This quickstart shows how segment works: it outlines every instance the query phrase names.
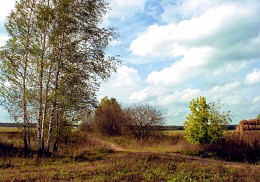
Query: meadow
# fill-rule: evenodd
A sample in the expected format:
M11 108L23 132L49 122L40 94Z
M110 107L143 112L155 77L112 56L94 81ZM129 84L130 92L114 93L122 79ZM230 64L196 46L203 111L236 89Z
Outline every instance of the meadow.
M182 131L167 131L160 135L148 138L141 141L133 138L121 137L106 137L93 133L87 133L76 130L70 133L70 137L61 146L59 151L51 156L47 156L37 159L36 153L32 152L29 156L23 156L21 152L21 131L14 128L0 128L0 151L1 155L0 160L0 181L259 181L260 177L260 160L248 161L238 162L230 157L226 159L220 158L216 153L217 149L228 145L224 142L214 146L202 146L191 144L187 142ZM35 141L32 141L32 147L36 147ZM250 145L249 138L244 140L248 142L248 148ZM235 148L237 153L242 152ZM238 139L235 141L239 144Z

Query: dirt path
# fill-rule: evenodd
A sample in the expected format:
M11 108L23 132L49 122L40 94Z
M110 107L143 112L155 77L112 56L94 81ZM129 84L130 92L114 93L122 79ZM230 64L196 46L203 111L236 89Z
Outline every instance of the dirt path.
M127 149L123 148L120 147L115 145L114 143L102 140L98 138L93 138L93 140L94 140L109 148L110 148L115 151L129 151Z
M106 141L96 138L93 139L109 148L110 148L115 151L122 152L137 153L143 155L153 155L162 158L170 159L174 157L178 157L183 159L187 161L187 162L191 162L195 161L200 163L212 165L213 164L223 164L228 167L232 167L239 168L247 166L248 167L260 170L260 165L252 165L243 163L235 162L229 162L215 159L198 157L194 156L187 155L178 153L169 152L165 152L147 151L134 151L123 148L118 146L111 142Z

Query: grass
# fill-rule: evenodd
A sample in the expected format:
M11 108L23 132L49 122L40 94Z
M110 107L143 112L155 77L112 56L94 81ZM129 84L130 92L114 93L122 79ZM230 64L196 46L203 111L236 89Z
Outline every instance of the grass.
M75 181L257 181L260 177L259 169L253 167L249 165L245 165L242 167L226 166L218 162L209 164L195 161L191 161L181 157L173 157L161 156L154 154L146 154L123 152L118 153L106 153L101 159L81 162L75 161L69 161L45 159L35 164L34 159L24 159L16 158L11 161L8 166L0 170L0 180L5 181L9 180L14 181L68 181L70 180Z
M185 131L183 130L167 130L163 131L163 134L169 136L183 135L184 135Z
M170 131L163 135L148 138L141 141L133 138L121 137L106 137L84 133L77 131L73 131L68 139L61 146L59 152L52 157L48 157L37 160L36 156L33 152L30 157L25 158L18 155L10 155L11 150L19 150L19 146L12 143L18 143L21 139L21 133L17 132L0 132L1 142L1 149L5 148L7 153L0 156L0 181L258 181L260 178L259 165L254 165L239 163L231 164L216 160L196 158L183 155L183 153L197 155L213 153L216 155L217 149L223 151L223 146L227 147L229 143L231 148L235 146L230 144L233 140L236 145L239 141L252 147L255 143L251 135L244 138L235 138L232 134L228 138L227 143L211 146L204 147L197 145L193 145L186 141L183 132ZM111 150L110 142L126 150L121 152ZM230 154L235 151L230 149Z
M18 132L22 130L17 127L0 127L0 134L2 132L6 133L4 132Z

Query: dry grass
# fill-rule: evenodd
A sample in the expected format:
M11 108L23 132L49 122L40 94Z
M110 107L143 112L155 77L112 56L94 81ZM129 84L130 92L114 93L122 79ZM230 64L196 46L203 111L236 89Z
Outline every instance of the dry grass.
M131 138L119 137L113 137L109 138L75 131L71 135L66 142L62 144L59 152L53 158L43 158L37 161L35 154L28 158L22 158L17 155L11 156L6 155L0 158L0 181L257 181L260 177L259 168L254 165L228 165L216 160L210 162L202 162L205 160L193 160L192 157L188 158L181 154L170 155L164 152L177 152L195 154L199 154L202 150L209 153L213 150L218 149L224 151L222 147L230 147L226 149L231 154L235 155L234 150L230 150L236 145L240 147L247 145L248 149L253 147L258 140L257 135L249 135L243 138L238 138L233 131L227 134L226 140L214 146L207 146L207 149L197 145L193 145L186 141L183 132L171 132L166 135L160 135L148 138L142 141ZM5 140L10 136L14 142L20 139L20 133L12 134L7 132L6 134L0 133ZM109 141L127 150L123 152L114 152L109 145ZM142 154L138 151L144 151ZM108 142L100 142L104 140ZM8 147L6 143L4 147Z
M260 177L259 169L251 167L250 165L246 165L240 168L222 165L223 164L217 162L210 165L194 161L187 160L181 157L167 157L154 154L124 153L113 153L105 155L101 160L78 162L73 162L61 160L52 161L48 159L43 160L38 163L33 163L33 159L17 159L13 161L14 164L0 170L0 180L3 181L214 181L257 181Z
M6 132L4 133L9 132L17 132L22 131L17 127L0 127L0 134L2 132Z

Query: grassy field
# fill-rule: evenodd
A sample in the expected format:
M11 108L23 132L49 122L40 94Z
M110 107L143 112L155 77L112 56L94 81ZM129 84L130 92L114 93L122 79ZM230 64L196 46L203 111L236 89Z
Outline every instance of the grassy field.
M36 163L33 159L22 159L16 158L9 161L9 165L4 166L2 161L2 168L0 171L0 180L3 181L83 181L219 181L257 181L260 177L259 169L254 166L247 165L239 166L231 166L225 165L219 162L210 163L198 161L189 160L183 157L177 157L161 155L157 154L120 152L107 152L107 153L99 151L101 153L99 158L85 159L66 158L54 160L45 159Z
M159 136L149 138L142 141L131 138L123 137L105 137L93 134L89 134L76 131L72 132L69 140L66 144L62 144L60 150L51 157L46 157L39 159L36 158L36 154L32 153L30 156L22 157L19 152L19 145L10 145L14 143L21 143L21 133L6 129L5 132L0 132L0 181L110 181L207 181L259 181L260 177L260 164L253 164L230 162L208 158L198 157L198 153L205 149L200 146L191 144L185 140L183 132L177 132L171 131ZM2 150L5 148L9 150ZM3 131L1 127L0 131Z
M0 127L0 133L3 132L18 132L22 130L18 129L18 127Z

